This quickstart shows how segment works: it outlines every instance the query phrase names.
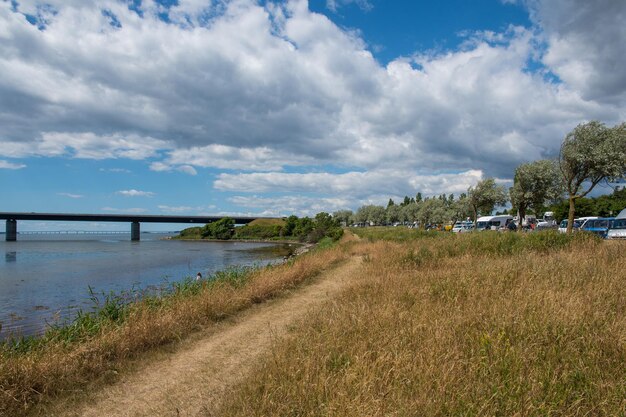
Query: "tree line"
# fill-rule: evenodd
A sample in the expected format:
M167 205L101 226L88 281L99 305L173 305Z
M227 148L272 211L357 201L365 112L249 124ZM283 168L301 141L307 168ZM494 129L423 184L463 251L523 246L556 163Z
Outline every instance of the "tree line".
M333 216L345 224L362 223L379 224L401 222L417 223L421 225L440 224L471 218L475 221L479 215L490 215L497 206L511 202L511 213L519 214L521 219L531 212L538 215L549 206L558 215L564 215L563 206L567 204L568 232L571 232L577 205L584 207L587 216L593 207L598 206L592 214L607 215L624 208L623 191L616 190L612 199L591 199L585 198L599 183L626 179L626 122L610 128L595 120L584 124L580 124L563 139L558 158L540 160L521 164L516 168L512 187L507 190L503 185L497 184L494 178L486 178L455 198L454 194L423 198L419 192L415 197L405 196L403 201L397 204L390 198L387 207L372 205L361 206L355 213L349 210L336 211ZM607 204L613 204L612 208L607 210Z
M215 239L219 240L242 239L257 239L266 240L279 239L296 240L301 242L316 243L325 238L337 240L344 234L338 219L325 212L320 212L314 218L304 217L300 218L294 215L290 216L283 220L278 219L274 222L266 223L254 223L240 227L235 227L235 222L232 218L226 217L201 227L191 227L181 231L179 237L185 239Z

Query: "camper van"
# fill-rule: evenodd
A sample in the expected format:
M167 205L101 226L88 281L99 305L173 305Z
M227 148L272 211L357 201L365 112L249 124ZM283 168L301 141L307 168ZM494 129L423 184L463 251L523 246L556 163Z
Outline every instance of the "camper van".
M496 216L484 216L477 219L476 226L476 230L498 230L505 227L509 222L513 221L513 216L509 215L498 215Z

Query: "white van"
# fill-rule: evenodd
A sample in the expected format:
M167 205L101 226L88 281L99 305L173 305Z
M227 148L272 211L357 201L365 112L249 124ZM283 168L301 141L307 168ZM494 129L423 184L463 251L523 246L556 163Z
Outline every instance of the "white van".
M587 220L591 219L595 219L599 218L595 216L592 216L588 217L584 217L576 218L574 221L573 230L575 231L579 229ZM568 221L568 219L563 219L559 225L558 230L559 233L566 233L567 229Z
M607 239L626 239L626 209L623 209L613 221L610 227L607 232Z
M513 216L509 215L498 215L496 216L484 216L477 219L476 230L498 230L505 227L509 223L507 222L513 221Z

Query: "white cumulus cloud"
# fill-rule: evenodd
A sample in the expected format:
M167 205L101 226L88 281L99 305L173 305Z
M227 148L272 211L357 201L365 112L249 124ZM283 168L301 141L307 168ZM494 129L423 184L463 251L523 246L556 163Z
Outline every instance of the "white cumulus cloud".
M14 163L4 160L0 160L0 169L8 169L15 170L24 168L27 166L24 164Z
M156 194L154 192L146 191L141 191L133 189L129 189L131 190L125 190L117 191L116 194L128 197L152 197Z

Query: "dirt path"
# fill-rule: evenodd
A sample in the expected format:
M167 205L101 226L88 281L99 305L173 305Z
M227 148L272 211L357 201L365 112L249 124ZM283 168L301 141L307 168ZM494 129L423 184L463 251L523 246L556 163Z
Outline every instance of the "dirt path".
M71 411L65 410L65 416L212 416L215 408L226 391L247 375L252 366L270 352L273 341L286 333L289 325L320 305L343 289L356 277L361 259L353 258L339 266L323 273L313 284L294 291L291 295L254 307L231 322L223 324L218 330L207 336L193 342L162 360L151 363L139 371L123 377L121 381L105 388L86 401L84 405Z

